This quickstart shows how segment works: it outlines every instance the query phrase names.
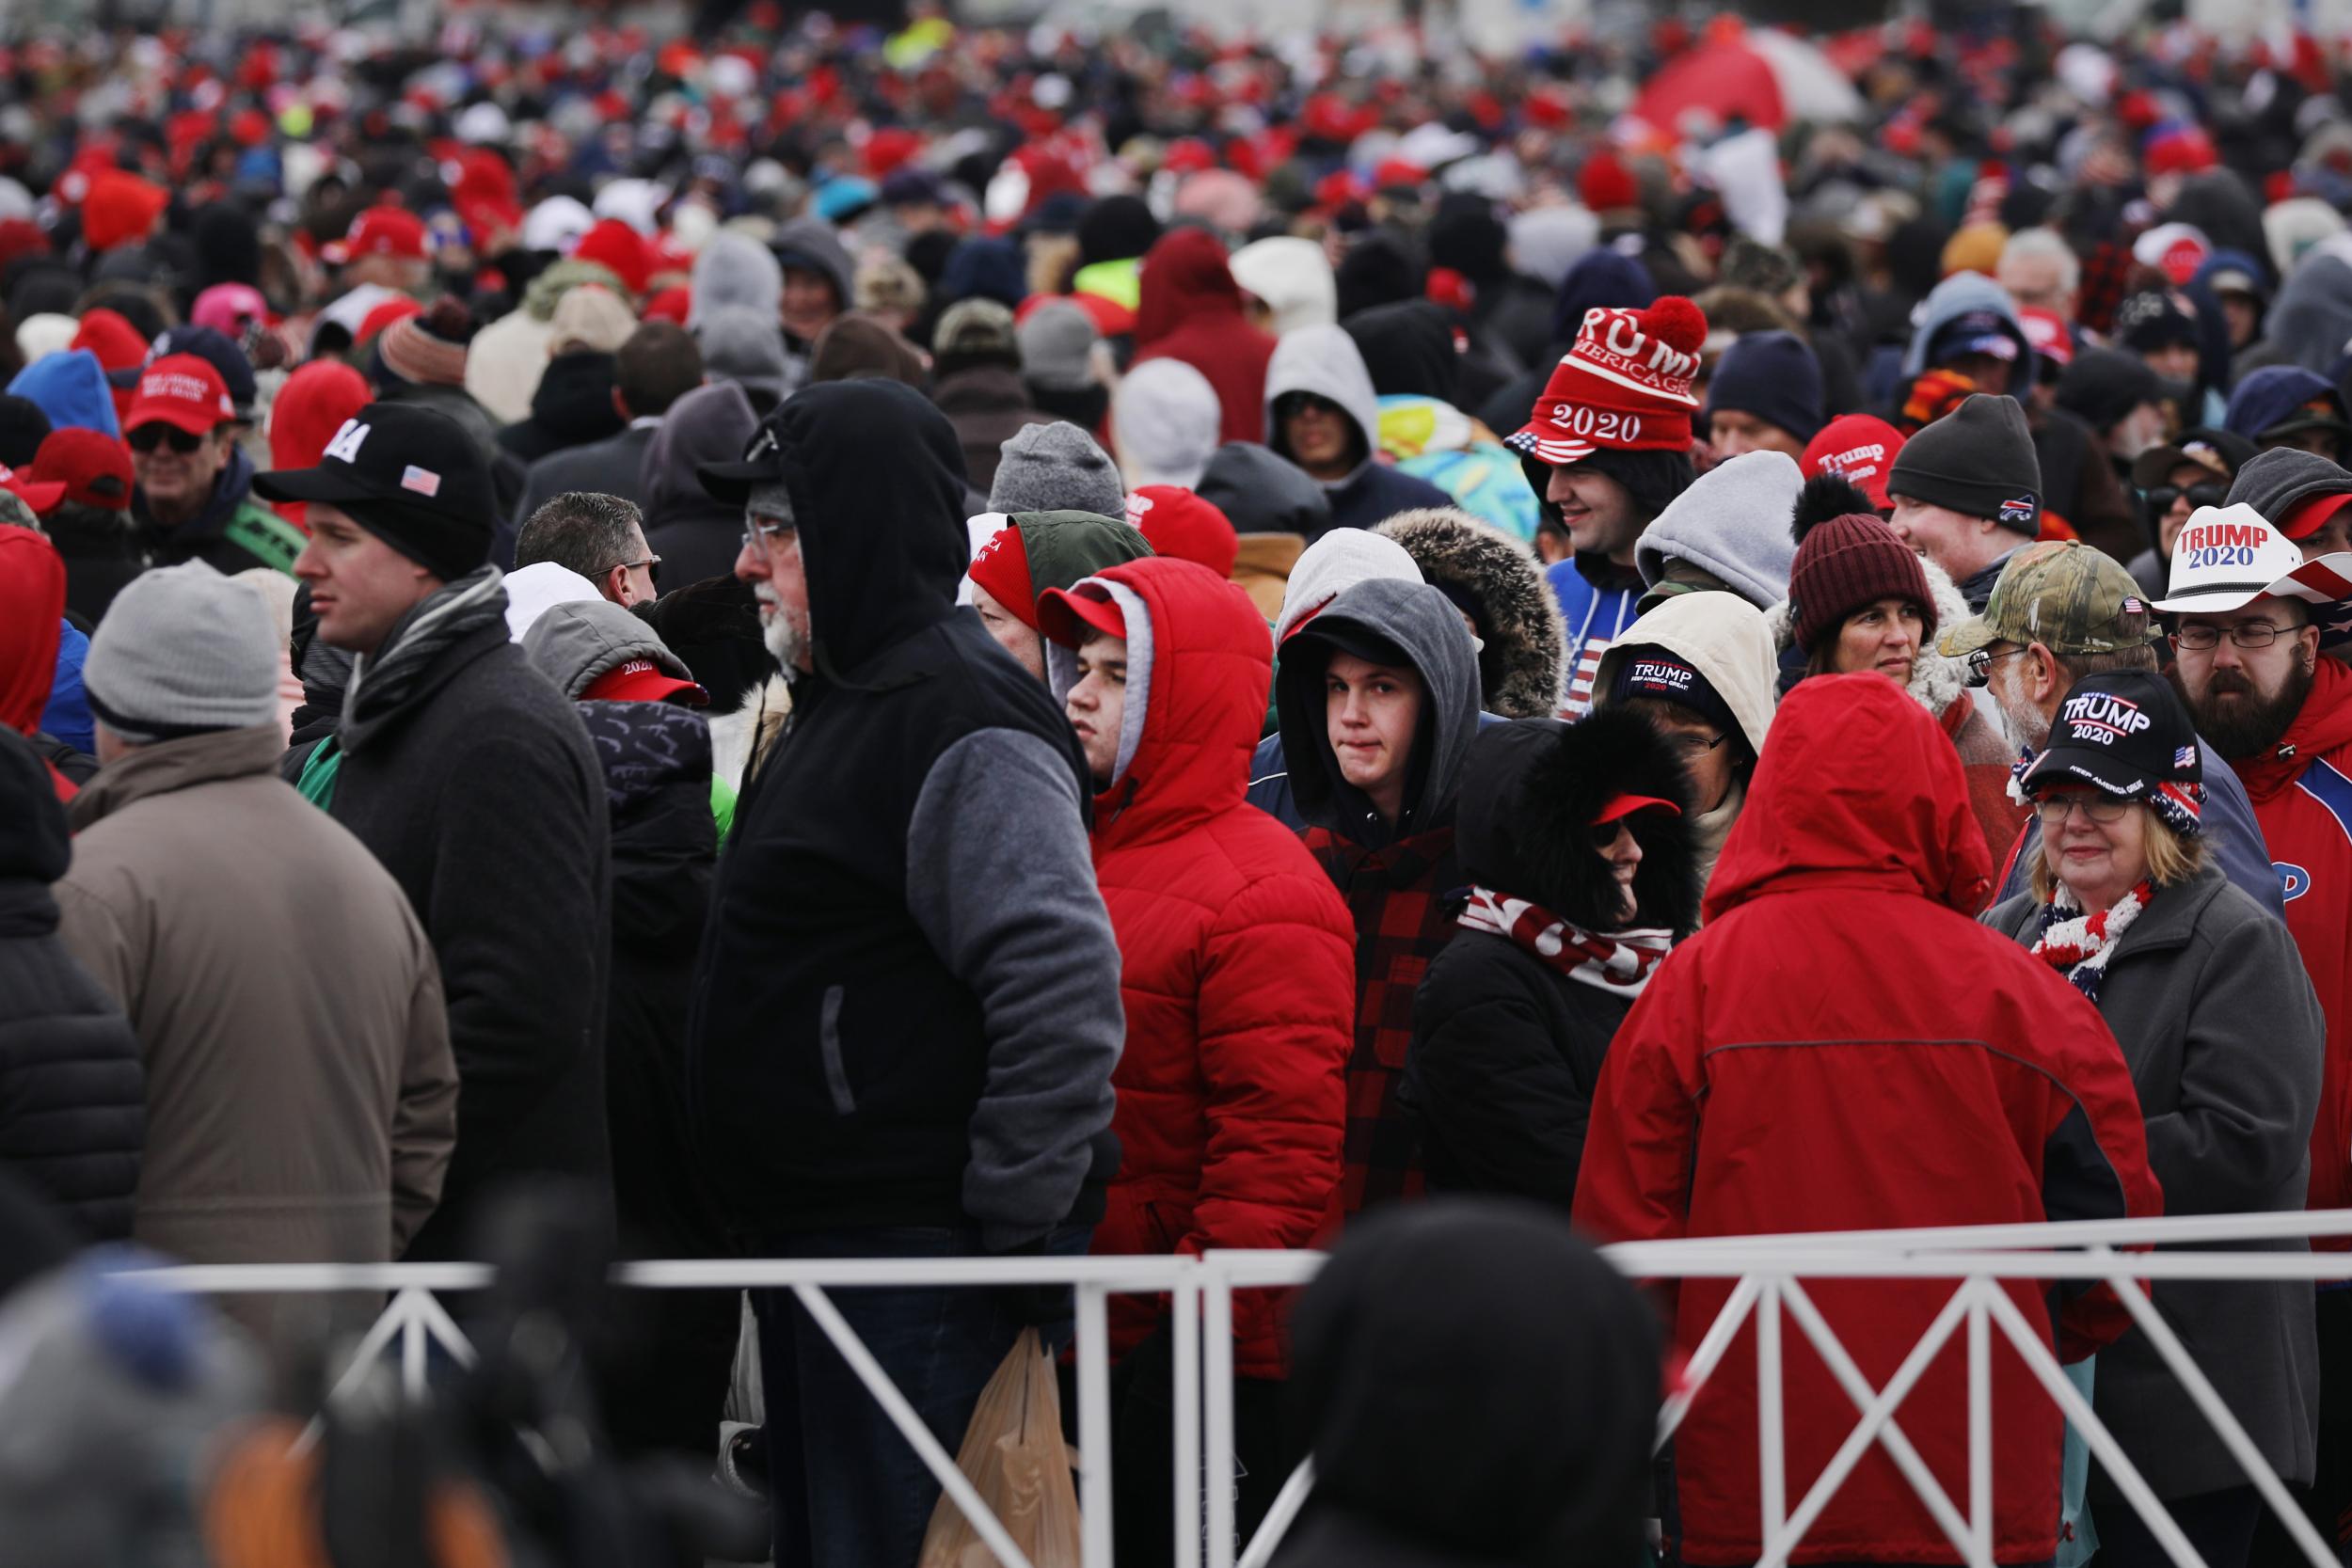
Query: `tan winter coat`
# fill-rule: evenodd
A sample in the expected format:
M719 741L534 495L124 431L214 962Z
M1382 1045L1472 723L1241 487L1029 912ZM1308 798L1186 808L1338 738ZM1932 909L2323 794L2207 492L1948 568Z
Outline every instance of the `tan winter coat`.
M398 885L357 839L277 776L283 738L273 724L161 742L117 760L86 785L70 809L76 836L72 871L55 887L63 916L60 934L77 959L120 1001L139 1038L147 1074L148 1147L136 1197L135 1241L193 1262L394 1260L436 1205L455 1139L457 1085L436 957Z

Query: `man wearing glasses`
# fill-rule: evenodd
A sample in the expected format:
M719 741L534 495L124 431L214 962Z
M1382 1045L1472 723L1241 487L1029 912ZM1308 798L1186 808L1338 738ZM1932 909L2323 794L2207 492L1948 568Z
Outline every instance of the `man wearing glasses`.
M199 560L227 574L260 565L290 574L305 542L302 533L252 494L253 467L232 439L237 415L227 382L208 360L195 354L173 354L145 366L123 422L134 467L133 520L162 565Z
M897 382L852 379L798 391L755 434L741 461L699 468L710 495L743 509L746 537L735 569L756 595L767 642L793 687L789 726L747 784L719 875L686 1037L690 1117L728 1219L757 1256L785 1258L966 1257L1083 1250L1117 1162L1110 1074L1124 1038L1120 956L1093 872L1087 829L1093 782L1073 730L1046 691L954 597L966 566L961 443L939 408ZM779 1561L822 1568L912 1568L939 1490L927 1469L790 1291L756 1291ZM960 1444L979 1394L1026 1323L1067 1315L1069 1299L932 1286L841 1291L833 1301L944 1446Z
M2249 796L2280 883L2287 922L2328 1019L2320 1105L2312 1134L2307 1208L2326 1211L2352 1204L2352 668L2320 656L2320 621L2352 594L2352 553L2305 560L2296 544L2249 503L2192 514L2173 551L2169 596L2155 607L2173 615L2174 678L2211 752L2231 761ZM2352 1497L2352 1292L2322 1290L2318 1301L2321 1378L2317 1476L2307 1507L2334 1541L2343 1537L2335 1523ZM2314 1241L2313 1246L2342 1248L2343 1242Z
M1967 660L1973 683L1989 689L2008 737L2028 757L2043 750L2061 705L2079 681L2121 671L2157 672L2162 652L2149 603L2131 576L2108 556L2075 540L2031 545L2010 557L1982 613L1944 632L1938 650ZM2211 744L2205 744L2203 841L2230 879L2275 914L2283 914L2278 879L2244 787ZM2040 849L2040 820L2029 816L2012 845L1994 846L2000 884L1994 905L2022 891Z
M658 595L660 558L649 548L644 532L642 514L636 503L614 495L585 490L556 495L535 510L522 528L515 548L516 570L544 562L553 562L587 578L604 600L627 608L649 602Z

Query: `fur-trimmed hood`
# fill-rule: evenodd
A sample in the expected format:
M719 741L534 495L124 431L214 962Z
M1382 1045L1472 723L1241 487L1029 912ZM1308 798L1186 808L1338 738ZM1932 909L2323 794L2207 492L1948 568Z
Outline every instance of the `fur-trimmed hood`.
M1465 873L1480 885L1539 904L1555 915L1596 932L1623 928L1608 863L1592 849L1587 830L1603 804L1622 792L1677 801L1681 814L1643 813L1631 820L1644 857L1635 874L1636 927L1663 927L1684 936L1698 926L1701 890L1688 774L1675 751L1648 718L1625 709L1600 709L1574 724L1540 720L1487 727L1473 740L1466 761L1456 816L1456 845Z
M1906 689L1932 717L1940 719L1955 701L1967 700L1968 675L1965 659L1946 657L1935 651L1935 633L1929 634ZM1973 615L1963 594L1939 565L1924 557L1919 560L1936 610L1938 628L1957 626ZM1794 634L1788 601L1784 600L1766 612L1775 647L1787 666L1792 659L1801 673L1804 660L1794 654Z
M1509 719L1550 718L1559 711L1564 696L1565 631L1559 602L1527 547L1468 513L1447 507L1402 512L1372 531L1395 541L1413 558L1424 579L1454 598L1471 600L1484 644L1478 658L1483 707Z

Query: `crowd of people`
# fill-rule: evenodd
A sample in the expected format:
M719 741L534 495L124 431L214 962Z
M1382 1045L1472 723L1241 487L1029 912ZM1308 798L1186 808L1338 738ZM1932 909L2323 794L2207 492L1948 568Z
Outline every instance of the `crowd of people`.
M1762 1551L1754 1338L1743 1334L1652 1469L1661 1344L1697 1345L1730 1282L1654 1287L1664 1327L1578 1243L1813 1230L2342 1209L2352 1193L2352 115L2312 40L2233 54L2178 25L2090 51L2026 19L1982 36L1897 26L1826 42L1852 106L1808 120L1752 95L1661 111L1645 88L1748 43L1736 24L1588 40L1490 64L1358 43L837 25L759 7L706 39L495 36L459 22L423 52L340 33L0 38L0 1342L78 1346L167 1500L87 1526L43 1453L0 1443L0 1493L86 1561L98 1528L133 1561L176 1530L239 1566L198 1441L379 1300L246 1293L211 1320L154 1316L70 1255L103 1243L203 1264L502 1257L516 1192L561 1214L582 1257L946 1258L1340 1248L1313 1292L1245 1292L1234 1312L1236 1514L1246 1535L1310 1451L1323 1481L1284 1562L1753 1562ZM793 1294L661 1291L583 1352L602 1426L621 1452L682 1455L766 1499L779 1564L914 1564L939 1488ZM2352 1291L2164 1280L2153 1295L2249 1437L2339 1550L2352 1548ZM2112 1295L2013 1283L2135 1469L2216 1568L2285 1560L2249 1476ZM2107 1465L2067 1466L2061 1416L2013 1357L1995 1368L1995 1558L2130 1568L2169 1560ZM835 1306L949 1451L1022 1331L1067 1335L1066 1291L844 1290ZM1121 1568L1171 1561L1175 1339L1165 1300L1113 1305L1114 1531ZM1891 1456L1874 1450L1819 1517L1793 1560L1851 1565L1962 1560ZM1883 1384L1946 1303L1943 1282L1839 1281L1810 1288L1866 1378ZM1949 1348L1903 1406L1906 1437L1954 1495L1968 1469L1963 1352ZM1790 1349L1787 1474L1807 1486L1851 1426L1835 1370ZM0 1431L40 1434L59 1383L0 1368Z

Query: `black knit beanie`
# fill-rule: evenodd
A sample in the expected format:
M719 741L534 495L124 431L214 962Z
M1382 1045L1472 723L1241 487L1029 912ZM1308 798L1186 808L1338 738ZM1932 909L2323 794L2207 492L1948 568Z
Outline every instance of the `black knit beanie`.
M1967 397L1956 410L1923 428L1906 442L1886 483L1889 495L1947 508L1965 516L1991 519L2031 539L2039 534L2042 482L2039 463L2023 407L2009 396L1979 393Z

